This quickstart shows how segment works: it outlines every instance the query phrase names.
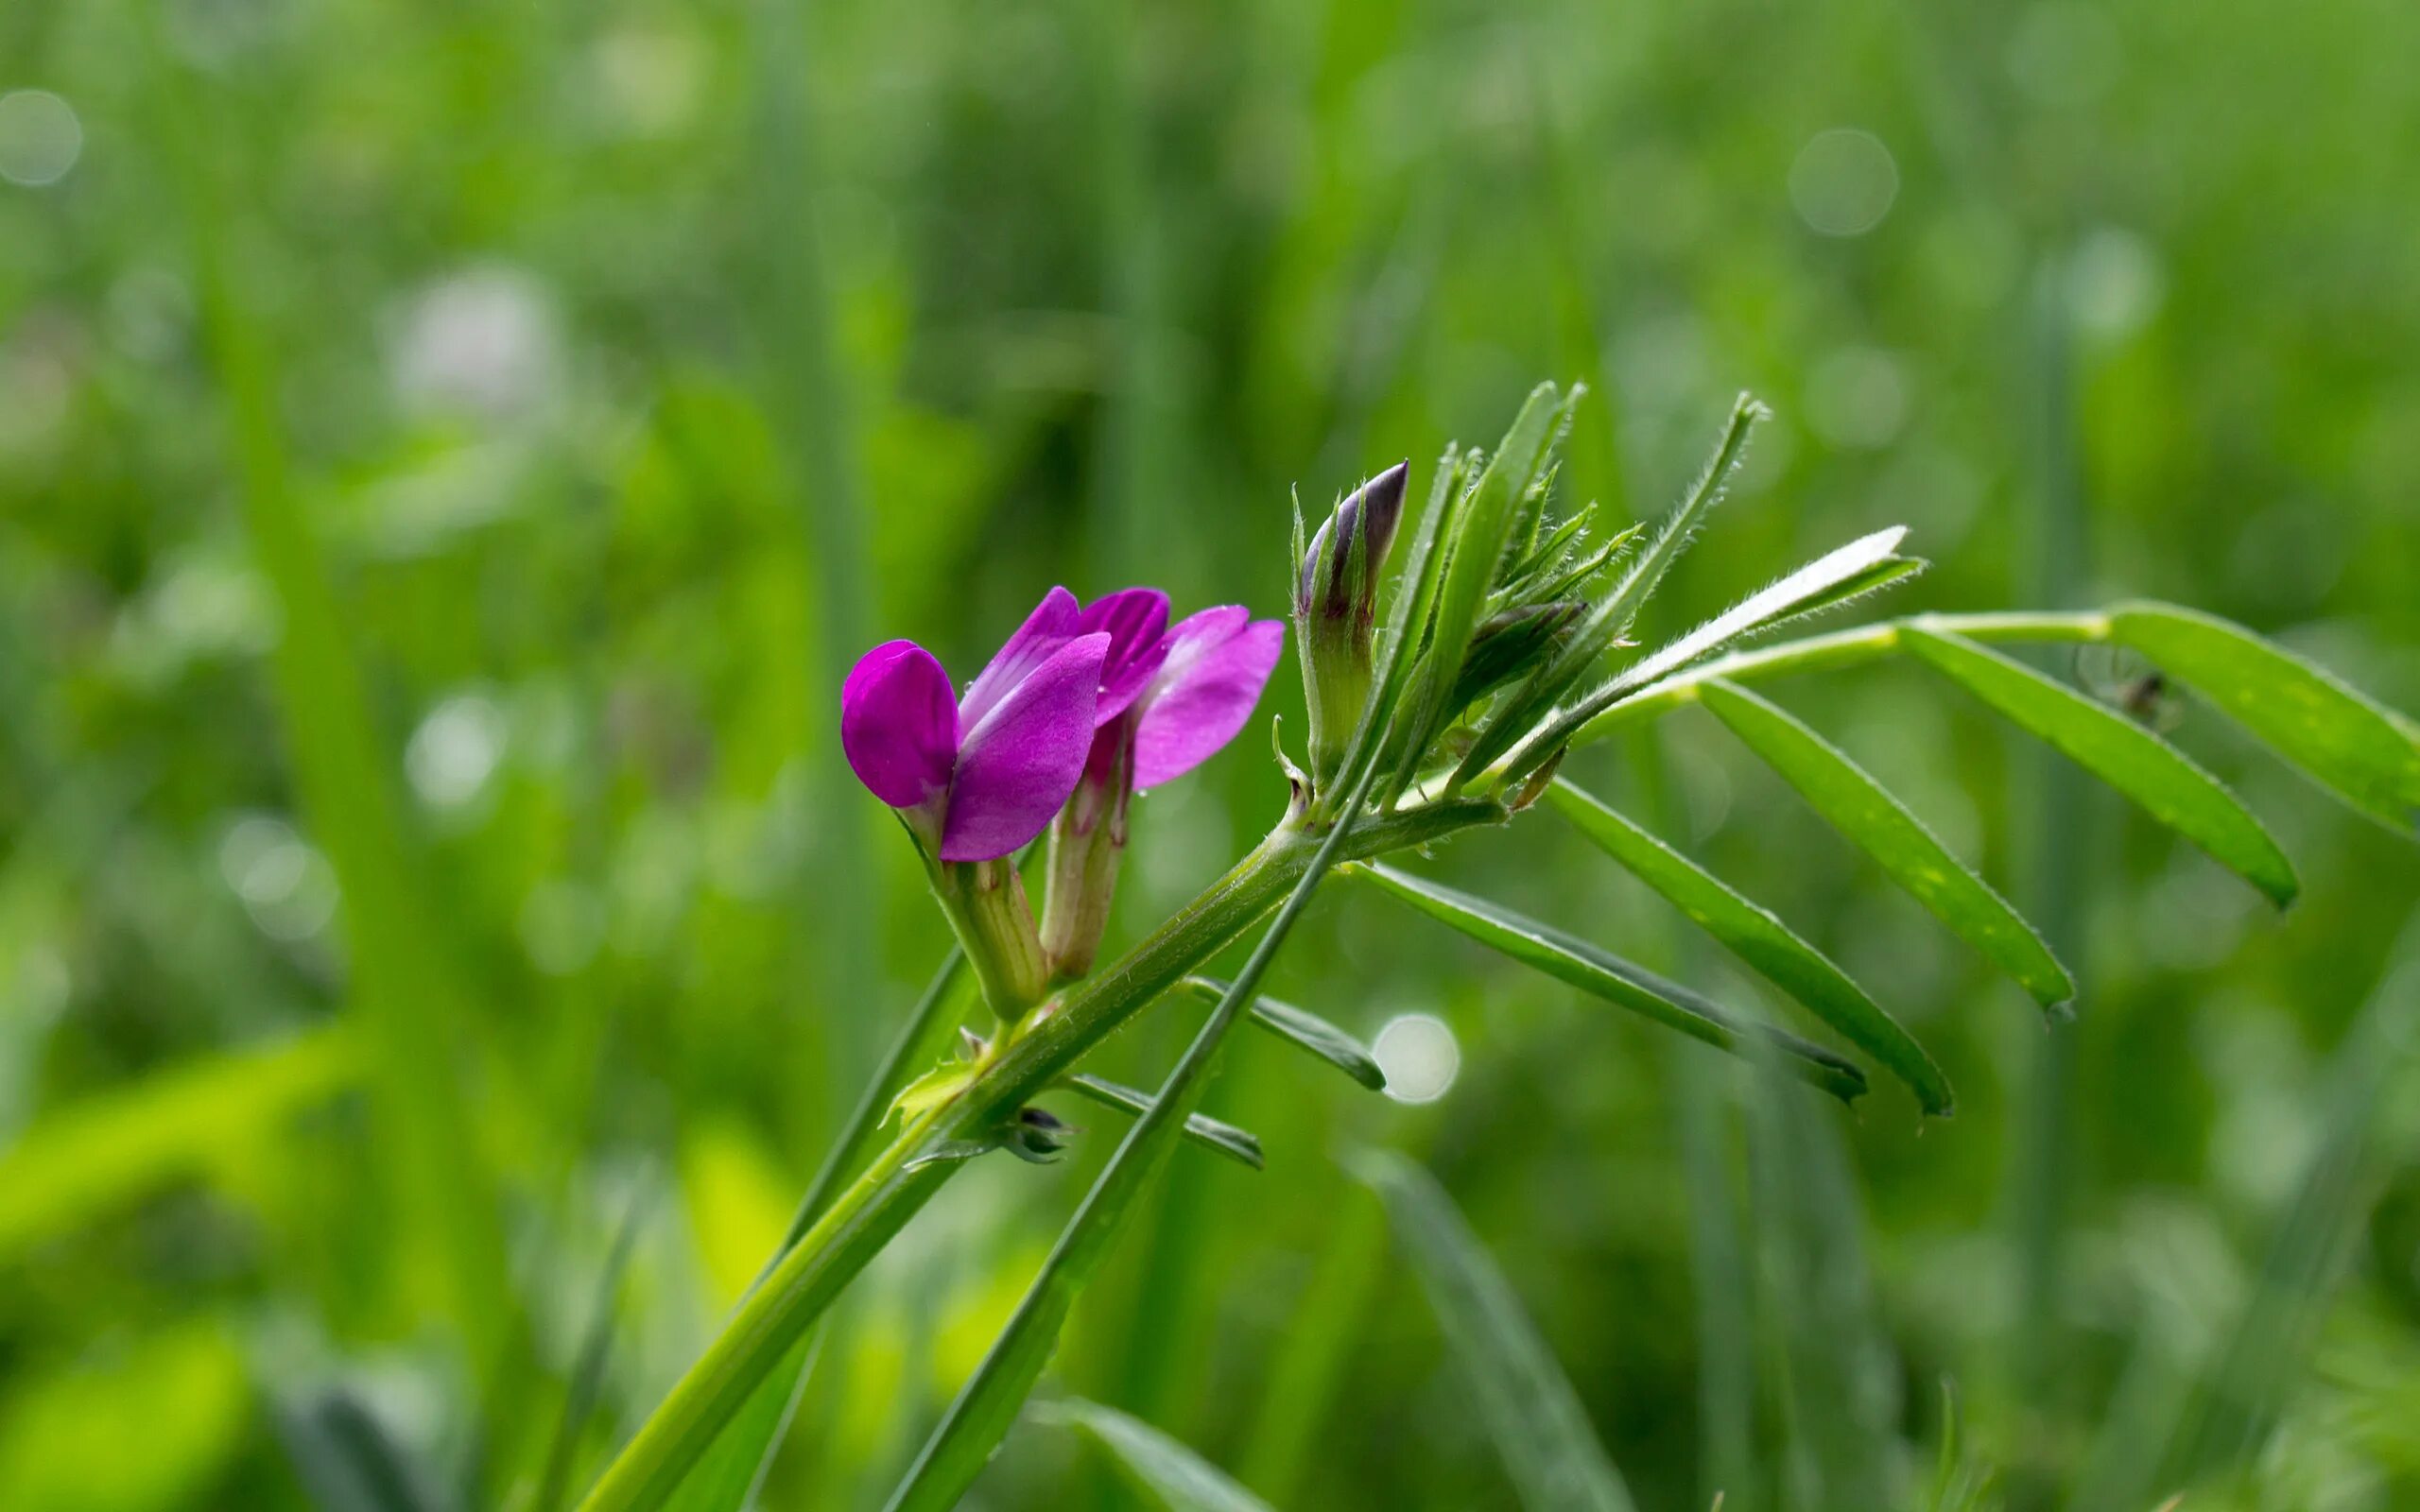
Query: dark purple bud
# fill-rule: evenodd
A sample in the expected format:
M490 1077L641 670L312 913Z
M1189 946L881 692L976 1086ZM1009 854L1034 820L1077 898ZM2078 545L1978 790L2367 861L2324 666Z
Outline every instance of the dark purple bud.
M1408 463L1399 463L1369 480L1341 503L1312 537L1298 573L1297 610L1338 619L1355 614L1366 619L1374 613L1376 585L1400 523L1408 478ZM1324 553L1326 558L1324 576L1315 585Z

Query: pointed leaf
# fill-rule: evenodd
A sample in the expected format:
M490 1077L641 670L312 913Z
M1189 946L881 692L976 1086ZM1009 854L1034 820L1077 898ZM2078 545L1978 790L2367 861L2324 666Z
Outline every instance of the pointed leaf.
M2291 904L2299 886L2291 865L2264 828L2223 785L2154 733L2122 714L1997 652L1958 635L1912 622L1902 630L1903 644L1912 653L2127 796L2155 819L2183 834L2252 883L2281 909Z
M1873 533L1802 566L1626 668L1599 694L1576 707L1566 718L1572 730L1624 693L1682 669L1762 628L1837 606L1922 568L1922 562L1894 555L1907 531L1903 525Z
M1110 1452L1135 1485L1170 1512L1270 1512L1266 1503L1178 1440L1131 1416L1088 1400L1071 1399L1037 1406L1028 1416L1038 1421L1081 1431Z
M1700 688L1701 702L1843 834L1868 852L1903 889L2028 990L2046 1010L2062 1011L2074 998L2073 982L2044 941L2014 909L1933 835L1928 828L1857 764L1795 717L1737 685L1717 679Z
M1249 1010L1253 1023L1342 1071L1359 1084L1374 1091L1384 1091L1385 1075L1374 1055L1358 1040L1328 1021L1297 1006L1262 995L1254 998ZM1213 978L1194 976L1185 978L1181 986L1204 1001L1214 1003L1226 991L1227 984Z
M1579 737L1586 724L1628 696L1722 650L1744 637L1840 607L1923 571L1927 562L1893 554L1906 528L1894 527L1869 536L1811 562L1622 671L1603 686L1558 713L1507 763L1507 778L1523 777ZM1463 774L1476 777L1479 769L1466 760Z
M1548 451L1549 438L1569 412L1551 383L1534 388L1456 517L1450 552L1438 595L1425 677L1410 690L1407 744L1396 777L1396 788L1409 782L1429 742L1451 714L1450 696L1501 559L1515 507Z
M1492 902L1376 863L1353 863L1340 869L1343 874L1363 880L1486 946L1595 996L1721 1049L1738 1052L1769 1048L1743 1046L1743 1034L1758 1034L1788 1057L1784 1063L1798 1076L1848 1102L1867 1090L1863 1073L1852 1062L1821 1046L1763 1024L1740 1019L1689 988L1661 977L1596 946Z
M1528 1512L1630 1512L1634 1505L1621 1477L1597 1436L1574 1387L1511 1286L1430 1174L1397 1154L1363 1150L1350 1161L1355 1175L1376 1192L1386 1205L1400 1247L1421 1282L1455 1362L1472 1388L1476 1406Z
M1547 791L1548 800L1606 853L1668 900L1732 952L1902 1079L1929 1114L1948 1115L1954 1102L1947 1080L1922 1045L1836 965L1771 913L1615 810L1565 781L1557 781Z
M1350 788L1365 763L1375 765L1385 760L1388 741L1397 729L1397 711L1412 682L1420 648L1431 621L1447 555L1445 546L1461 494L1461 483L1469 456L1449 445L1440 458L1417 531L1392 594L1386 631L1376 644L1377 664L1370 696L1335 777L1338 786Z
M1197 1113L1185 1119L1184 1136L1257 1171L1266 1168L1263 1153L1258 1138L1245 1129ZM1098 1103L1138 1116L1150 1110L1152 1099L1148 1093L1085 1073L1066 1078L1068 1088Z
M1720 502L1744 454L1753 427L1770 413L1758 401L1742 392L1716 449L1683 501L1668 514L1615 588L1601 598L1565 643L1562 651L1527 683L1502 700L1458 771L1456 782L1488 768L1514 748L1623 634L1673 563L1685 552L1704 516Z
M2353 807L2409 837L2420 823L2420 737L2407 722L2324 670L2224 620L2157 602L2118 605L2109 615L2113 640L2140 653L2238 721Z

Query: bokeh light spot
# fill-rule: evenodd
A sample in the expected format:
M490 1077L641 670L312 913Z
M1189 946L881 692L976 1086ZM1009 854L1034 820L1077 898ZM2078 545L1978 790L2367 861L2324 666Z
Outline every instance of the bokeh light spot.
M1820 131L1802 148L1789 172L1789 186L1791 202L1809 228L1824 235L1842 237L1858 236L1873 230L1889 214L1899 188L1898 171L1889 148L1870 131L1844 128Z
M1405 1104L1426 1104L1442 1098L1457 1079L1461 1064L1460 1045L1449 1026L1432 1014L1415 1013L1397 1016L1382 1026L1372 1050L1387 1078L1387 1096Z
M20 90L0 95L0 176L18 184L36 187L57 182L72 169L81 153L84 134L76 112L64 98L43 90Z
M412 735L406 751L406 774L415 791L426 803L439 808L456 808L470 802L481 794L502 755L506 732L505 717L495 704L482 696L469 695L449 699L431 712Z
M1810 372L1806 401L1808 424L1823 439L1839 448L1864 450L1883 449L1898 435L1906 420L1910 402L1909 387L1900 360L1888 352L1865 346L1849 346L1827 354Z

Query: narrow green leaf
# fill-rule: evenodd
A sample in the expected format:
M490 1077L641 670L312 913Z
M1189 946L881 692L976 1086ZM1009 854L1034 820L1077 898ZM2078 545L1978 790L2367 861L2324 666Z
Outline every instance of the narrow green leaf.
M1196 1113L1185 1120L1183 1135L1208 1148L1235 1160L1255 1171L1266 1168L1262 1147L1256 1136L1235 1125ZM1148 1112L1152 1103L1149 1093L1087 1074L1078 1074L1066 1079L1069 1089L1098 1103L1138 1116Z
M1634 1505L1621 1477L1598 1438L1576 1391L1511 1286L1433 1177L1424 1169L1392 1151L1360 1151L1349 1161L1355 1175L1377 1192L1388 1210L1400 1246L1420 1280L1457 1365L1470 1384L1476 1406L1528 1512L1629 1512Z
M1322 1208L1317 1265L1276 1331L1262 1369L1238 1466L1244 1479L1279 1504L1294 1505L1303 1473L1319 1453L1356 1359L1360 1355L1374 1300L1388 1272L1384 1218L1378 1204L1363 1194L1349 1192L1332 1208Z
M2113 641L2136 650L2232 716L2359 811L2409 837L2420 824L2420 740L2408 722L2322 669L2224 620L2174 606L2148 602L2118 605L2109 615Z
M42 1115L0 1157L0 1262L41 1240L180 1181L209 1174L229 1157L253 1147L285 1120L354 1085L360 1078L359 1035L349 1029L322 1028L272 1047L230 1051L195 1058Z
M2292 866L2262 826L2224 786L2160 737L2122 714L1997 652L1947 631L1910 622L1902 631L1903 644L1912 653L2127 796L2153 818L2183 834L2252 883L2281 909L2291 904L2299 888Z
M1336 776L1339 786L1349 788L1365 763L1383 763L1391 732L1397 730L1397 713L1429 626L1443 572L1447 541L1461 495L1461 482L1467 457L1449 444L1437 464L1428 499L1392 598L1387 628L1377 646L1378 664L1370 697Z
M779 1247L768 1258L755 1284L759 1285L865 1164L897 1094L916 1078L913 1068L930 1065L945 1053L954 1030L963 1019L975 983L960 952L953 946L910 1011L797 1208ZM752 1389L739 1412L723 1425L707 1452L665 1504L672 1512L742 1512L769 1468L797 1409L821 1348L821 1328L795 1345ZM993 1146L975 1143L964 1155L986 1153Z
M1615 588L1601 598L1564 644L1563 650L1527 683L1502 700L1456 773L1457 783L1486 769L1515 748L1627 630L1672 564L1685 552L1704 516L1721 500L1755 424L1769 413L1761 404L1742 392L1712 455L1681 503L1668 514Z
M1559 713L1530 745L1530 753L1541 761L1571 739L1581 727L1627 694L1695 663L1756 631L1838 607L1923 569L1922 561L1894 555L1907 528L1893 527L1866 536L1805 565L1622 670L1604 686Z
M1534 387L1457 516L1449 554L1438 596L1424 681L1410 690L1409 739L1400 758L1395 788L1409 782L1429 742L1453 712L1449 698L1501 559L1515 507L1546 453L1551 433L1567 413L1553 384Z
M1333 1023L1310 1012L1265 995L1256 996L1248 1010L1254 1024L1344 1072L1359 1084L1373 1091L1384 1091L1386 1076L1373 1054L1361 1041ZM1214 978L1191 975L1180 985L1205 1002L1216 1003L1227 988L1227 984Z
M1071 1399L1037 1405L1028 1416L1037 1421L1080 1431L1110 1452L1135 1486L1171 1512L1270 1512L1266 1503L1183 1443L1132 1416L1088 1400Z
M1785 1062L1795 1074L1848 1102L1866 1091L1865 1076L1857 1065L1822 1046L1753 1021L1742 1020L1700 994L1578 938L1496 904L1372 861L1340 868L1342 874L1371 882L1382 890L1484 945L1586 992L1717 1047L1735 1052L1744 1051L1743 1035L1756 1034L1788 1057Z
M1612 808L1565 781L1557 781L1547 791L1547 799L1591 840L1754 968L1906 1082L1928 1114L1947 1115L1954 1101L1947 1080L1922 1045L1841 969L1771 913Z
M963 1021L974 983L962 953L953 945L903 1023L874 1077L869 1082L796 1210L780 1249L785 1252L802 1236L848 1181L862 1168L879 1143L879 1132L898 1092L915 1078L917 1067L932 1065L948 1051L956 1027ZM768 1260L768 1268L779 1259L779 1252Z
M738 1412L723 1424L712 1446L661 1504L666 1512L741 1512L750 1505L796 1412L821 1349L823 1331L820 1324L786 1352L778 1366L758 1382Z
M458 1503L445 1492L443 1479L395 1438L350 1389L337 1384L279 1404L273 1419L298 1476L315 1504L331 1512L450 1512Z
M1662 648L1628 664L1601 693L1574 712L1573 730L1622 695L1679 670L1768 627L1832 608L1922 568L1923 562L1897 553L1908 527L1894 525L1851 541L1755 592Z
M2048 1011L2063 1012L2074 999L2073 982L2044 941L2013 907L1935 837L1927 826L1853 761L1798 719L1755 695L1720 679L1705 682L1698 692L1705 707L1798 791L1832 825L1871 855L1900 886L2025 988Z
M555 1512L563 1503L573 1461L601 1390L618 1314L622 1281L648 1204L644 1189L630 1201L598 1278L596 1290L560 1418L544 1459L537 1489L529 1504L540 1512Z

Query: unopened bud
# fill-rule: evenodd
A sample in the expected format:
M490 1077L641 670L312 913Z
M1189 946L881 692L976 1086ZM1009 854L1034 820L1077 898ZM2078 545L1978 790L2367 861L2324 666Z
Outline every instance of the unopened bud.
M1313 536L1298 567L1295 610L1305 684L1313 774L1320 781L1331 777L1362 714L1371 687L1376 604L1385 561L1400 523L1408 477L1408 464L1400 463L1371 479L1342 502Z
M1581 601L1551 601L1503 610L1481 622L1477 629L1453 691L1450 706L1461 710L1546 662L1588 606Z
M1011 1153L1031 1163L1044 1164L1052 1163L1072 1141L1078 1130L1040 1107L1023 1108L1003 1132L1002 1144Z

